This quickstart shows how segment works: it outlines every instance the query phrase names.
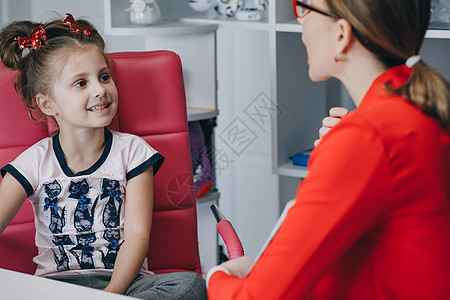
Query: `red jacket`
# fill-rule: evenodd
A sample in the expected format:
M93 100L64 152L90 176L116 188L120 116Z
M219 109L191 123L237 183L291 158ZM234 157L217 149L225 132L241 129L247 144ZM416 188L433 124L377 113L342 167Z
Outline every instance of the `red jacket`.
M362 299L450 299L450 132L440 127L438 123L401 97L386 93L384 86L388 80L397 87L408 79L411 71L405 66L399 66L388 70L375 80L358 108L343 119L323 140L313 152L309 164L309 173L299 186L295 203L277 233L247 277L240 279L220 271L215 272L210 278L208 292L209 299L303 299Z

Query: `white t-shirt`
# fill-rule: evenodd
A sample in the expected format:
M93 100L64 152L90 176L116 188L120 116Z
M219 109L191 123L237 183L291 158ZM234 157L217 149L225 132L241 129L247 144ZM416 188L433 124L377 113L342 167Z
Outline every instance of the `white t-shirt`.
M87 170L74 174L67 165L58 136L46 138L38 142L22 153L11 163L1 169L2 177L7 171L18 180L25 189L32 204L35 216L36 236L35 241L38 248L38 255L32 260L38 265L35 275L42 276L47 275L70 274L93 272L112 272L118 251L123 241L124 208L126 204L125 187L128 180L140 174L152 166L155 175L165 159L143 139L133 135L105 130L105 148L99 160ZM141 269L141 274L149 274L146 260Z

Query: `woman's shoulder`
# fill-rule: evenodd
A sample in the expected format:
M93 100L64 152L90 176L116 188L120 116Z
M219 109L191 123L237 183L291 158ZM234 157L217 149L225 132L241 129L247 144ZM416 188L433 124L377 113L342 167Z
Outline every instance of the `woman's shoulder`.
M441 135L443 130L435 119L427 115L405 98L395 95L389 95L391 96L381 97L370 102L370 105L366 105L357 109L349 115L346 121L353 124L357 124L373 132L384 140L391 143L408 140L412 142L417 139L418 141L427 137Z
M389 124L406 122L412 125L411 123L422 122L429 119L427 115L422 112L418 107L414 105L410 99L407 99L400 95L393 94L387 90L386 86L378 86L376 87L372 87L362 101L359 107L354 112L355 118L368 121L373 123L376 125Z

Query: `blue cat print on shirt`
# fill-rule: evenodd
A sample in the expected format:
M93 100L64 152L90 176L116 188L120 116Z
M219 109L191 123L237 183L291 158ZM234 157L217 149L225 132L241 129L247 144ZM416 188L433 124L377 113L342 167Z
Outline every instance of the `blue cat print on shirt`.
M58 252L52 250L57 270L60 272L69 270L69 257L68 257L65 249L64 246L69 245L73 245L73 243L70 238L66 235L61 235L63 236L54 236L53 244L58 247L59 254Z
M104 253L101 249L100 251L102 255L102 261L106 269L113 269L117 255L121 245L121 242L119 245L120 235L120 231L118 230L106 229L108 230L105 230L103 237L104 235L105 240L109 241L107 248L108 249L106 253Z
M120 189L120 185L119 181L115 180L103 179L101 199L107 198L108 200L105 206L102 216L102 221L106 229L103 235L104 239L109 242L106 254L102 251L102 260L106 269L113 269L114 265L120 246L119 242L120 238L120 231L118 230L120 226L120 212L123 201L121 197L122 193ZM116 206L116 202L118 203L118 207Z
M95 234L93 233L88 233L86 234L82 234L77 236L77 240L78 244L74 247L69 250L69 251L76 259L81 269L91 269L95 268L93 257L93 253L94 249L91 245L96 239Z
M92 205L90 212L89 207L91 199L87 197L90 187L86 179L78 182L72 181L69 188L70 193L69 198L73 198L78 200L74 214L74 226L78 233L80 233L77 237L77 245L68 251L76 258L81 269L90 269L95 268L92 255L93 251L92 243L96 241L95 233L92 233L92 229L94 221L94 212L99 198L98 196ZM80 251L82 252L80 254L76 253Z
M61 214L59 214L59 210L57 204L59 196L62 190L60 183L56 180L46 184L43 184L45 193L48 196L44 198L44 211L50 210L50 217L49 230L54 234L53 239L54 246L58 246L58 251L52 250L57 270L60 271L64 271L69 270L69 259L66 253L64 246L67 245L73 245L73 243L68 235L56 235L62 233L63 229L66 225L66 217L65 219L66 206L61 210Z
M120 188L120 184L118 180L113 180L103 179L103 182L101 199L108 198L108 201L105 206L103 213L103 223L106 228L118 228L120 225L120 212L123 200L120 196L122 195ZM116 200L118 203L118 209L116 206Z
M47 184L43 184L45 192L48 196L44 198L44 211L50 210L51 216L49 226L50 231L55 234L58 233L62 233L62 230L65 225L65 206L61 212L61 216L59 213L58 206L57 208L58 197L62 190L61 186L57 180L55 180L52 182Z
M94 213L97 204L98 198L95 201L91 209L91 213L89 210L89 206L91 199L87 197L90 188L88 183L86 179L79 182L71 181L69 189L70 194L68 198L73 198L78 200L75 211L74 216L74 225L78 233L79 232L87 232L92 230Z

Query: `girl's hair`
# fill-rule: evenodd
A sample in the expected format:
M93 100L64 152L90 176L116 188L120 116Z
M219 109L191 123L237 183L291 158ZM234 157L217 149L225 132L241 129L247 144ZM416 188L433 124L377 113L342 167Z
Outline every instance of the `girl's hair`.
M430 16L430 0L326 0L331 12L348 20L352 27L354 35L361 43L365 47L373 53L388 67L404 64L409 57L417 55L422 45L429 22ZM425 113L435 118L444 127L450 126L450 86L448 81L435 70L420 60L412 68L412 73L409 79L404 85L397 89L387 85L388 92L402 96L410 101Z
M100 35L94 28L92 24L85 20L78 19L77 23L83 26L91 26L92 31L89 35L82 32L76 33L70 26L63 23L62 20L55 20L44 24L27 21L19 21L9 24L0 31L0 58L3 64L10 69L17 71L17 77L15 83L15 89L27 107L30 116L34 121L39 113L35 100L36 94L41 93L47 95L51 94L54 81L57 77L55 63L67 55L80 51L83 47L94 46L100 51L108 64L107 57L105 53L105 44L103 39ZM37 49L31 49L27 54L20 48L18 38L30 36L35 29L40 26L45 30L46 39L40 39L41 47Z

